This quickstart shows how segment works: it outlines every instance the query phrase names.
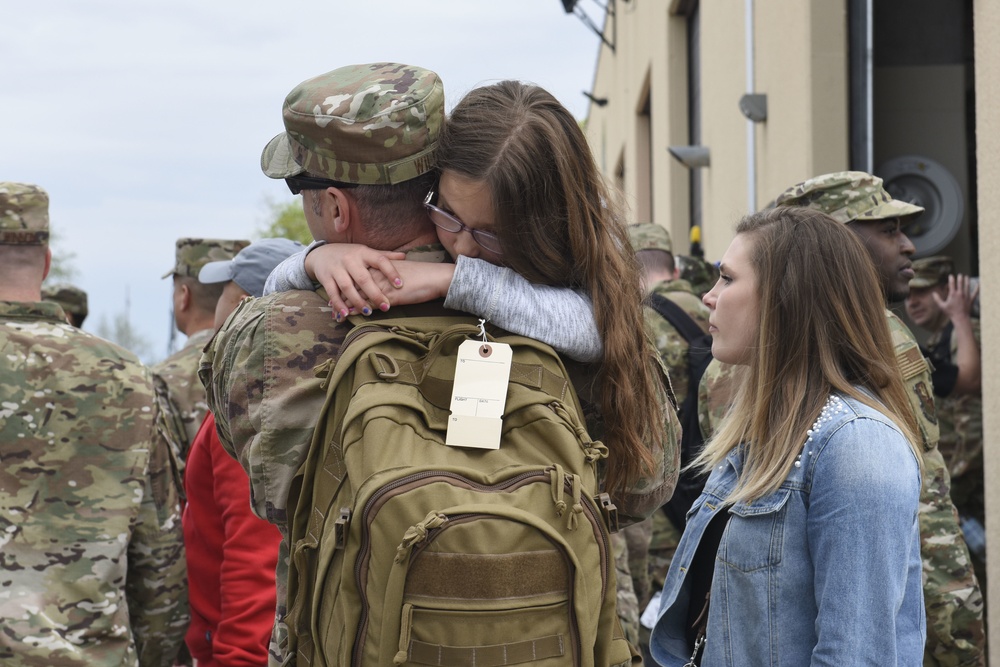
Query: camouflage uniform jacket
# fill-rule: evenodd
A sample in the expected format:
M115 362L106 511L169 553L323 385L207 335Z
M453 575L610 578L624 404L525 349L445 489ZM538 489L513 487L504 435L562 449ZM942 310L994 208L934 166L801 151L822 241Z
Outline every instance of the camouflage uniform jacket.
M312 291L288 291L242 302L230 317L205 351L201 364L201 374L223 447L240 462L250 477L253 512L278 526L283 535L277 571L278 621L271 651L271 664L278 664L287 643L283 623L287 581L287 500L292 480L307 453L326 395L313 371L320 362L337 358L350 324L336 324L326 299ZM665 408L670 442L653 452L657 468L651 479L643 480L624 498L616 498L622 520L649 514L669 497L676 479L679 462L679 425L672 409ZM385 317L452 314L436 302L392 309ZM591 373L579 365L567 364L582 400L586 405ZM384 316L376 311L372 318ZM287 665L293 656L286 656Z
M919 425L923 451L923 471L919 515L924 582L924 601L927 614L927 641L924 664L950 667L985 664L985 640L983 620L983 598L973 571L969 552L962 535L950 494L950 476L938 446L939 428L931 386L930 369L910 331L896 315L887 310L886 314L896 354L914 415ZM731 378L735 368L713 360L703 377L699 392L700 423L707 436L716 430L731 402Z
M152 367L155 389L168 425L173 435L172 439L179 443L178 459L183 467L187 454L208 409L205 390L198 376L198 369L203 347L212 339L213 329L206 329L192 334L181 349L169 357Z
M180 647L187 627L188 610L176 467L170 447L161 435L149 373L130 352L66 324L62 309L54 303L0 302L0 459L0 592L0 662L4 665L118 666L129 665L170 666Z
M982 397L978 394L940 398L936 398L941 431L940 449L948 464L949 472L953 479L965 475L968 471L982 470ZM944 334L950 333L949 350L951 359L955 359L958 351L957 339L951 326L928 337L925 347L933 348L941 343ZM978 344L981 340L980 320L972 319L974 335Z
M652 308L647 306L643 309L647 328L667 370L678 404L683 404L688 391L689 376L687 355L689 344L667 320ZM683 279L657 282L651 289L651 293L660 295L670 300L679 306L707 333L709 312L707 308L693 291L689 283Z

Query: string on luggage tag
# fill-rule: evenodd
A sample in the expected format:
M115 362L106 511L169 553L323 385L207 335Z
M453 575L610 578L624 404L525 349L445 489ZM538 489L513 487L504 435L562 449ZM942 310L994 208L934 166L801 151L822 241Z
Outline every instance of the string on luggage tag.
M479 319L479 329L483 344L488 342L485 327L486 319Z

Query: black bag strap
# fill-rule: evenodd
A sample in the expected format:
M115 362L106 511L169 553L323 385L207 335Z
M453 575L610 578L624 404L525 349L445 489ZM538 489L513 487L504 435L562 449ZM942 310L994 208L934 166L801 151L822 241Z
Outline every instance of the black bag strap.
M648 298L648 303L652 308L672 325L689 344L693 341L704 336L705 332L684 309L672 301L659 294L651 293Z

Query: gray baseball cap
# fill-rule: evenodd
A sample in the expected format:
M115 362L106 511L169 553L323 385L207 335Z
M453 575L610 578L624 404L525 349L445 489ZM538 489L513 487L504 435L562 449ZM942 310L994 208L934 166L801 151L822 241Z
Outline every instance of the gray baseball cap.
M232 281L245 291L255 297L262 297L267 277L275 267L288 257L304 248L303 244L283 238L269 238L256 241L243 249L231 260L210 262L203 266L198 276L199 282L207 284Z

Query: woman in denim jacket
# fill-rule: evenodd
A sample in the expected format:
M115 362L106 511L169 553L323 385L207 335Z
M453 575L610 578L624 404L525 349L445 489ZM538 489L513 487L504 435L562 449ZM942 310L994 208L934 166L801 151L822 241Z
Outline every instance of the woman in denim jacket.
M689 511L687 526L668 573L651 642L652 656L663 665L739 666L868 665L921 665L925 635L917 520L920 474L912 421L885 320L880 288L868 255L854 233L822 213L802 208L779 208L743 218L722 263L720 281L703 299L711 311L712 354L722 362L738 365L736 397L723 425L693 465L711 472L705 490Z

